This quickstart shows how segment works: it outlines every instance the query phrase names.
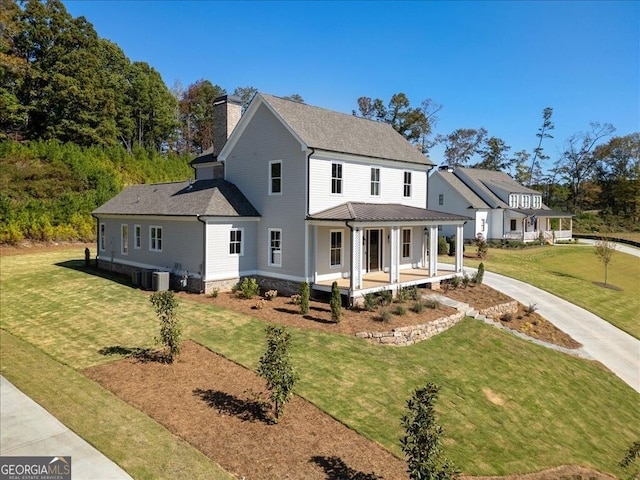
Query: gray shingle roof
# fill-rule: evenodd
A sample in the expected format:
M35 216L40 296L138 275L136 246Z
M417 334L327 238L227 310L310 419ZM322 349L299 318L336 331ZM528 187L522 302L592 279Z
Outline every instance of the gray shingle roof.
M256 217L260 215L253 206L235 185L222 179L205 180L155 184L138 185L127 187L120 193L92 212L95 215L113 214L117 215L194 216Z
M439 170L434 173L433 176L439 176L444 182L448 184L466 200L471 208L476 208L485 209L490 208L488 204L477 195L457 177L450 171L443 171Z
M431 161L397 132L388 124L321 108L265 94L259 94L264 101L268 104L308 147L330 151L424 165L434 165Z
M315 220L368 221L427 221L472 220L468 217L398 204L378 204L355 202L348 202L322 211L309 216L309 219Z
M189 163L192 165L217 161L217 157L213 153L215 147L211 146L195 158Z

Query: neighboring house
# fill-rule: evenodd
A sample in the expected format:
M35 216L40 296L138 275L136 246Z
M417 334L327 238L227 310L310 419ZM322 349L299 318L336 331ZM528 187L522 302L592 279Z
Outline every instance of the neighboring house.
M244 276L257 276L264 286L290 292L297 291L301 282L308 281L315 290L329 290L332 282L337 280L343 294L353 300L367 292L387 288L434 283L462 272L462 245L457 246L455 264L445 271L437 262L437 230L450 227L461 236L467 215L427 210L427 182L433 163L389 125L259 93L240 117L240 102L233 97L216 98L216 130L231 133L217 140L213 148L194 160L195 182L131 186L93 212L98 221L99 265L123 272L139 269L161 269L182 277L188 272L190 285L197 285L200 291L229 287Z
M572 239L572 214L552 210L542 203L541 193L523 186L514 180L506 173L488 170L458 167L454 169L446 166L440 168L431 175L429 182L429 207L451 213L470 216L475 220L467 223L464 228L464 240L472 240L479 235L488 240L516 240L524 242L538 241L541 235L547 242ZM453 230L444 228L442 232L446 235L454 235Z

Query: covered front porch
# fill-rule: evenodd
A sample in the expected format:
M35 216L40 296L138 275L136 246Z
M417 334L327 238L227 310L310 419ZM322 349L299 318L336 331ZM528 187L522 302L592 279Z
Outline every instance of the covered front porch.
M554 243L558 241L571 240L572 236L572 215L567 213L541 209L535 210L522 210L515 209L508 212L505 219L506 224L505 233L502 239L509 240L519 241L527 243L541 240L547 243Z
M399 205L348 204L325 211L308 218L312 239L312 289L328 292L335 281L343 294L352 302L368 293L383 290L396 290L403 287L436 283L463 273L463 242L456 244L454 265L438 265L438 243L439 229L444 225L454 227L458 237L462 239L463 225L468 218L424 209Z

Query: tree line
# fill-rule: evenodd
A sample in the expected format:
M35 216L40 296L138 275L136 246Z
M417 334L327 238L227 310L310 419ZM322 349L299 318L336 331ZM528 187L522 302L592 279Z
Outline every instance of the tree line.
M489 135L485 128L459 128L448 134L435 135L434 131L442 106L431 99L426 99L418 106L412 106L404 92L392 95L387 104L379 98L361 97L357 99L358 109L353 111L354 115L388 123L424 153L440 143L444 148L444 164L455 168L461 166L507 172L518 182L542 193L544 203L550 207L563 209L579 215L586 211L597 210L602 220L609 223L615 220L618 228L637 228L640 220L640 131L619 137L614 136L615 129L611 124L594 122L584 131L573 134L565 141L562 153L554 160L544 150L547 139L553 138L553 107L543 108L540 126L532 137L534 147L531 151L523 150L511 153L511 147L501 138Z

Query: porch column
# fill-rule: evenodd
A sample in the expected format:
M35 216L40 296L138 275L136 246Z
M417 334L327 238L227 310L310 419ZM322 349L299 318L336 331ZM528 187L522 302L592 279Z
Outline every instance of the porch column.
M362 250L363 234L362 229L356 228L352 231L351 240L351 267L352 289L357 290L362 289Z
M458 225L456 228L456 245L455 268L457 273L462 272L463 268L463 248L464 244L463 229L463 225Z
M317 278L317 267L318 245L318 226L313 224L313 265L312 269L313 275L313 283L317 283L318 279Z
M438 251L438 226L429 226L429 247L428 266L429 276L437 276Z
M399 264L400 260L399 243L399 227L392 227L390 231L390 282L391 284L399 282Z

